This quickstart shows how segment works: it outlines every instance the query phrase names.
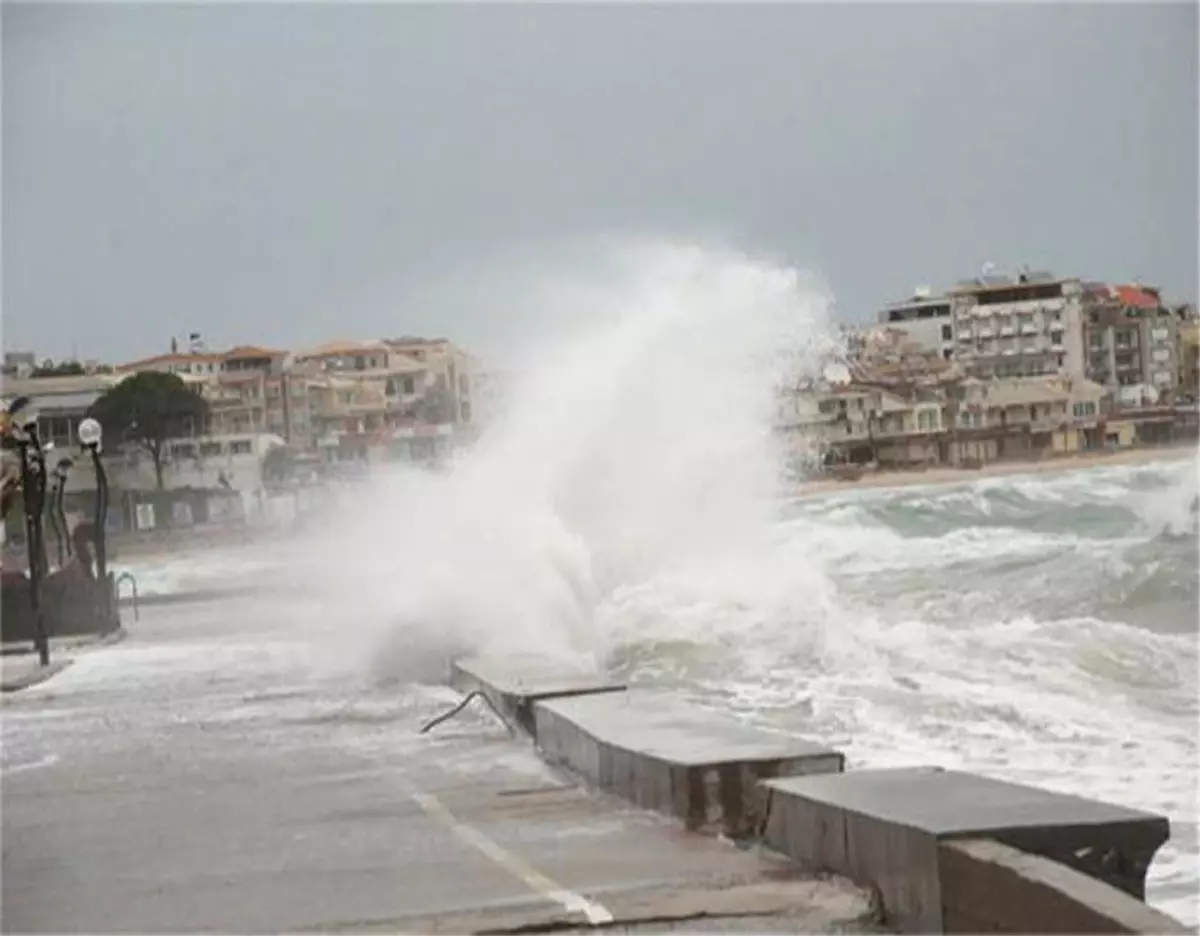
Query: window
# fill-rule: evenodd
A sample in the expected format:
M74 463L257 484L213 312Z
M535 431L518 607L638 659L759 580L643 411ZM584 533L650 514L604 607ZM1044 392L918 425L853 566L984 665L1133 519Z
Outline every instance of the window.
M196 458L196 449L191 443L179 443L171 446L171 456L177 460Z
M406 395L411 395L415 393L415 381L413 377L409 376L404 378L403 383L403 393Z
M230 453L233 455L242 455L252 453L253 449L252 443L248 440L235 440L230 443Z
M952 327L949 325L943 325L941 328L942 341L948 341L952 340Z
M1083 418L1093 416L1096 411L1096 404L1093 402L1078 402L1073 405L1072 410L1074 418Z
M200 444L199 451L201 457L212 457L219 456L222 451L222 446L220 442L204 442Z

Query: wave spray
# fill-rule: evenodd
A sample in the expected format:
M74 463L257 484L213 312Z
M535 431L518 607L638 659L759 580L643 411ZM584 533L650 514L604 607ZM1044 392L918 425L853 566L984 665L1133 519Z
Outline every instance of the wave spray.
M518 299L557 324L557 338L535 335L521 345L526 366L480 440L443 473L397 468L379 474L344 505L339 522L320 538L322 601L328 625L358 635L376 677L401 680L441 678L447 658L465 652L529 652L603 660L612 648L610 629L598 610L616 596L683 573L694 584L707 569L718 583L722 567L751 564L769 545L781 487L781 458L771 430L778 381L811 368L828 341L830 297L815 279L795 270L728 251L679 244L641 243L605 250L585 269L531 278Z

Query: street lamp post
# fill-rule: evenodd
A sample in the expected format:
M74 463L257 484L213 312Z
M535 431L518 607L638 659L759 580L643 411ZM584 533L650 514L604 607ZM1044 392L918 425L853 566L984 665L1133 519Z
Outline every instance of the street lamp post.
M91 417L82 421L78 428L78 437L83 447L90 451L96 478L97 491L95 513L95 535L97 576L107 595L108 587L108 579L106 541L106 525L108 502L108 482L101 458L102 428L100 423Z
M47 562L46 558L42 520L45 501L46 479L45 459L37 431L38 412L27 397L19 397L10 404L8 411L12 427L12 436L18 445L24 506L30 582L30 600L35 644L42 667L49 665L49 645L41 603L41 584Z
M54 471L56 482L53 499L51 505L51 514L55 519L55 525L59 536L58 549L59 568L64 566L66 558L72 554L72 548L64 506L65 492L65 487L69 471L73 464L73 460L69 457L63 457L58 460Z

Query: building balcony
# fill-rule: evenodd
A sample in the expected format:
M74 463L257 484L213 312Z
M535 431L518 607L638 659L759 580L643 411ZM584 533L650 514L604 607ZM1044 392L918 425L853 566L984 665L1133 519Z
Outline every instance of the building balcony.
M961 342L968 342L974 337L973 330L969 328L960 328L958 331L958 340Z
M1037 325L1033 323L1025 323L1020 326L1020 333L1023 335L1035 335L1039 333L1039 329Z
M1012 337L1016 335L1016 330L1014 326L1009 325L1000 327L999 332L1000 336L1005 337Z
M978 333L978 337L982 339L987 339L995 337L995 333L993 329L989 327L984 327L979 329Z

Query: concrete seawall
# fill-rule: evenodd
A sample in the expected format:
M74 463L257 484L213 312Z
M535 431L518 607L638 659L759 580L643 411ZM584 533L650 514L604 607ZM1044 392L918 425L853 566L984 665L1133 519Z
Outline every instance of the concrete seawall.
M1154 854L1170 835L1166 817L971 774L932 767L846 771L843 754L793 735L764 731L681 702L666 693L627 688L598 672L536 656L469 658L453 664L451 684L460 691L484 694L513 730L528 735L547 761L573 772L591 786L679 820L686 827L762 844L810 870L836 872L876 891L887 926L904 933L1142 933L1187 932L1180 923L1144 904L1145 876Z

